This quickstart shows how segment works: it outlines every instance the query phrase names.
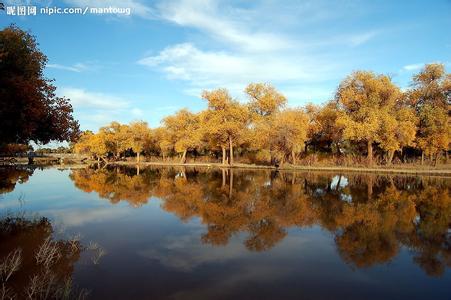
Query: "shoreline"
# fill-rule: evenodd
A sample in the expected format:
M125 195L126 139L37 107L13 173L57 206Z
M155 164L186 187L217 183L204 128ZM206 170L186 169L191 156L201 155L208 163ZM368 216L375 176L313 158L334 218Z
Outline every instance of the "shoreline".
M451 177L451 168L436 169L432 168L419 168L415 167L409 168L402 168L372 167L356 167L334 166L315 166L287 165L276 168L275 166L255 165L237 163L231 166L218 163L189 163L181 164L183 163L147 162L141 162L138 164L135 162L128 161L126 162L115 162L109 163L109 165L128 166L145 166L188 167L196 167L234 169L274 170L285 171L340 171L349 172L372 173L397 174L426 175L443 175Z
M301 172L319 171L328 172L342 172L365 173L396 174L419 175L430 175L451 177L451 167L448 165L442 165L438 168L417 166L395 167L376 166L372 167L360 167L338 166L323 166L291 165L287 164L277 168L274 166L237 163L231 166L218 163L191 163L163 162L141 162L138 164L134 161L120 161L116 162L110 162L106 164L112 166L149 167L147 166L176 167L196 167L207 168L230 169L266 170L290 171ZM82 168L87 167L91 164L96 164L98 161L91 161L67 163L40 163L38 159L33 165L29 165L23 161L19 161L14 164L0 164L0 167L6 167L25 166L38 168L43 167L70 168Z

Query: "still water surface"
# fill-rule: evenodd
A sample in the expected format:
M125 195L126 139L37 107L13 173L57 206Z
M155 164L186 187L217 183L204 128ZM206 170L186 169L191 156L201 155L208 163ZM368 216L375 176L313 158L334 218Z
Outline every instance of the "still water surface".
M79 234L86 249L58 260L57 276L72 277L74 285L89 290L89 297L95 299L405 299L451 299L451 178L433 177L386 176L319 172L302 173L238 170L216 170L200 168L150 168L138 170L133 168L75 169L25 169L1 168L0 173L0 210L2 215L24 214L28 217L46 217L49 221L45 225L57 241ZM40 230L26 233L2 234L0 242L0 255L5 255L16 247L27 248L46 239ZM23 252L30 257L12 283L20 290L32 273L32 251Z

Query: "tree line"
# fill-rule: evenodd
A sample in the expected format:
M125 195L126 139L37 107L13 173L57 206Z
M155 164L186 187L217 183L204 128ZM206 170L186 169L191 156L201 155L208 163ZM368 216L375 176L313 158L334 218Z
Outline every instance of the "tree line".
M56 96L54 83L43 75L48 58L40 51L35 37L12 24L0 32L0 153L12 153L27 149L30 141L46 144L51 141L72 141L76 152L89 154L98 159L118 159L125 156L136 155L138 162L141 154L166 160L177 159L184 164L189 156L233 165L235 158L242 162L262 164L301 164L314 162L318 160L331 160L335 164L361 163L372 164L375 157L377 162L390 164L395 161L428 157L430 161L438 162L443 153L448 157L450 130L448 125L450 116L451 78L442 64L428 64L417 74L413 76L410 87L403 91L388 76L366 71L355 71L340 83L333 98L322 105L309 104L303 107L294 108L288 107L286 97L271 85L264 83L250 83L245 90L248 102L242 103L233 98L227 90L222 88L203 92L202 97L207 103L207 109L196 113L183 109L164 119L160 127L150 129L146 123L141 121L125 124L114 122L94 133L88 131L81 133L69 99Z
M376 152L379 162L391 164L395 156L403 159L408 155L421 158L422 164L426 156L437 163L442 153L447 155L450 137L449 120L449 107L451 98L451 75L445 71L444 64L426 64L419 73L414 75L409 89L402 91L389 76L366 71L355 71L340 82L333 99L322 105L309 104L296 108L287 107L287 98L272 85L265 83L250 83L245 90L248 102L242 103L232 97L227 89L221 88L203 92L202 97L207 103L207 109L196 113L183 109L163 119L160 127L150 129L144 121L133 122L127 125L114 122L94 133L90 131L83 132L74 147L75 152L93 155L99 159L118 159L126 155L135 154L139 163L141 154L160 157L164 160L176 157L184 164L188 155L221 158L222 164L233 164L236 157L256 163L294 164L311 154L330 155L334 157L352 156L358 158L364 156L366 164L372 164Z

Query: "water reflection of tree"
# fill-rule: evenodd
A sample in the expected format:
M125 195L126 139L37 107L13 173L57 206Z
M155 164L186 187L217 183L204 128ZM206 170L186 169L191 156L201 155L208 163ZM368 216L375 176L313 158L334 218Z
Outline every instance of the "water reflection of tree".
M451 202L449 196L449 180L399 176L355 175L337 176L321 173L276 173L267 171L247 172L232 169L216 170L205 170L168 168L142 170L138 176L136 170L75 170L71 176L76 186L85 191L95 191L114 203L124 199L135 206L145 203L152 196L162 199L162 209L177 215L183 222L197 216L206 227L206 231L201 238L203 242L215 245L226 245L231 237L239 233L248 233L244 244L249 250L258 251L269 250L286 236L288 228L319 225L334 234L338 252L345 261L357 267L366 267L390 261L404 245L414 252L414 261L430 275L440 275L450 263L450 237L448 233L451 222Z
M124 200L129 202L133 206L137 207L147 203L151 195L149 184L145 174L139 175L126 173L126 172L113 171L106 169L100 169L96 170L92 169L82 169L74 171L70 174L70 178L75 182L76 187L86 192L97 192L101 198L105 198L114 204Z
M0 170L0 194L12 192L17 184L15 183L23 183L27 182L29 178L33 173L34 170L31 168L14 168L2 167Z
M72 277L75 263L79 260L82 248L78 240L54 240L52 224L45 218L39 219L11 218L0 219L0 294L6 299L26 299L62 299L83 298L87 293L83 290L77 292L72 286ZM11 264L11 257L14 257L15 264Z

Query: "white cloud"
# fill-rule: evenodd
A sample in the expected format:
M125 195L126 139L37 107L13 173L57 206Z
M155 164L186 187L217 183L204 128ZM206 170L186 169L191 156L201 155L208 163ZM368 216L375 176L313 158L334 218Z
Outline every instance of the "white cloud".
M88 91L84 89L69 87L63 87L57 90L58 96L63 96L69 98L74 110L74 117L79 120L83 130L87 129L96 131L99 128L113 121L117 121L123 123L127 123L145 117L144 112L139 108L134 106L134 102L126 98L119 96L104 93Z
M350 35L346 40L353 46L358 46L363 44L369 41L377 35L379 33L376 31L368 31L370 32L365 32L363 33Z
M130 8L131 12L131 16L136 16L148 19L152 19L155 17L153 9L139 1L133 0L66 0L67 3L74 5L78 7L103 8L107 7L126 8Z
M117 219L131 213L131 211L122 207L106 206L108 207L94 207L78 209L71 208L69 209L56 209L43 211L42 214L49 215L53 216L57 220L61 222L65 227L69 227L82 226L87 224L103 222L114 219Z
M324 31L319 35L314 34L315 26L323 26L317 23L332 19L349 17L350 11L355 12L352 7L344 7L325 3L309 2L293 5L280 5L269 2L248 4L245 8L233 6L228 2L209 0L176 0L163 2L155 6L159 17L174 24L192 29L201 34L199 40L195 34L188 42L169 45L158 53L144 56L138 63L159 71L166 75L169 79L185 81L190 85L184 89L186 94L199 96L201 90L219 87L226 87L235 95L241 95L245 85L251 82L269 82L281 89L286 85L318 83L336 80L344 76L345 62L356 61L356 56L347 51L330 52L331 47L346 49L357 48L366 43L379 34L380 30L360 30L356 32L334 32L333 28L324 35ZM322 101L331 91L314 91L315 95L320 95ZM311 96L312 94L299 91L290 91L294 94ZM333 13L323 14L324 7L334 9Z
M60 94L70 99L74 109L83 109L88 108L106 110L112 110L125 109L129 107L130 105L128 101L122 98L102 93L90 92L83 89L66 87L59 90L59 94Z
M159 13L162 18L182 26L193 27L210 35L214 38L222 42L231 43L235 46L249 51L270 51L289 48L293 46L292 40L284 37L282 35L269 32L261 32L257 30L249 31L250 25L242 21L245 17L237 10L229 10L224 8L220 9L216 1L208 0L182 0L178 1L166 1L159 5Z
M333 64L315 65L315 60L295 56L288 54L284 56L275 55L271 56L260 54L235 53L223 51L204 51L197 48L192 44L187 43L171 46L163 50L157 55L144 58L139 61L140 64L159 69L165 73L171 79L188 80L192 85L194 90L213 87L224 86L232 90L236 89L243 90L246 83L257 81L276 83L297 80L304 80L308 81L320 79L322 75L333 67Z
M72 65L68 66L59 64L47 64L47 67L50 68L64 70L74 72L78 72L78 73L89 69L89 66L85 64L81 63L79 63Z
M140 117L144 115L142 114L144 114L142 110L138 108L135 108L131 109L131 113L133 116Z
M418 63L416 64L411 64L403 66L403 70L410 71L414 71L419 70L425 65L422 63Z

